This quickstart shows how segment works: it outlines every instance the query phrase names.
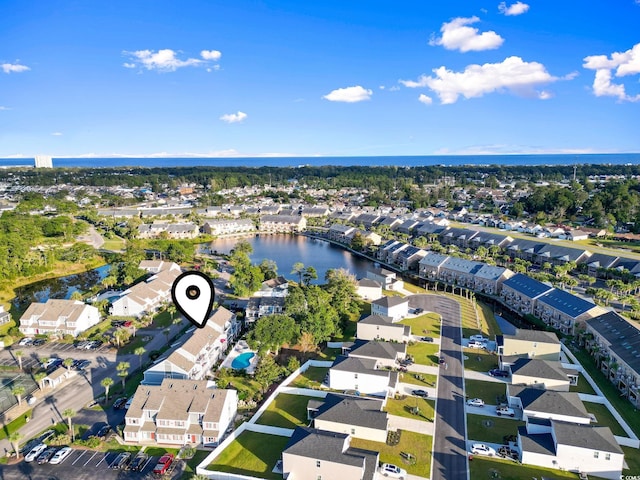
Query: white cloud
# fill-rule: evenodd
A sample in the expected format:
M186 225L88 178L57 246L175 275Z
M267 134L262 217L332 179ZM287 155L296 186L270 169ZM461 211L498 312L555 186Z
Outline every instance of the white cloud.
M61 136L64 134L60 132L54 132L50 135L55 136Z
M584 68L596 71L592 87L594 95L599 96L611 96L616 97L621 101L640 101L640 94L633 96L628 95L624 84L612 82L614 68L616 77L622 77L640 73L640 42L625 52L613 52L610 56L604 55L585 56L583 66Z
M146 50L141 50L132 52L124 51L123 54L129 57L130 61L122 64L126 68L135 68L139 67L149 70L154 70L162 72L171 72L175 71L179 68L204 65L210 60L214 61L220 59L221 53L214 50L209 51L205 50L201 51L202 59L195 58L179 59L175 51L170 49L163 49L158 51Z
M330 101L339 102L353 103L368 100L371 98L373 92L369 89L366 89L361 86L355 86L351 87L339 88L322 97Z
M210 60L217 61L221 58L222 53L220 51L214 50L202 50L201 53L201 57L206 60Z
M5 106L1 106L0 104L0 111L6 111L10 110L10 108Z
M478 17L474 16L469 18L454 18L451 22L443 23L441 28L442 36L438 38L433 35L429 43L432 46L440 45L449 50L458 50L462 52L473 51L479 51L495 49L501 46L504 41L504 39L494 31L488 31L479 33L479 29L467 26L476 23L481 20Z
M501 2L498 6L499 12L507 16L515 16L520 15L525 13L529 10L530 6L529 5L519 1L517 2L508 6L507 7L506 2Z
M451 104L456 102L461 94L466 98L480 97L488 93L505 91L526 96L539 96L535 90L535 86L544 85L560 79L548 73L544 65L537 62L526 62L516 56L510 56L500 63L475 64L469 65L461 72L455 72L443 66L433 70L434 76L422 75L417 81L409 80L399 80L404 85L411 88L427 87L436 92L442 104Z
M424 94L420 94L419 99L418 97L419 102L420 102L426 105L431 105L433 102L432 98Z
M551 92L543 90L538 93L538 98L542 100L546 100L552 98L553 96L553 94Z
M24 65L19 64L15 64L5 63L1 65L3 72L7 74L12 73L19 73L30 70L30 68Z
M233 123L239 123L246 119L248 115L244 112L238 111L237 113L233 114L225 114L220 117L220 120L230 124Z

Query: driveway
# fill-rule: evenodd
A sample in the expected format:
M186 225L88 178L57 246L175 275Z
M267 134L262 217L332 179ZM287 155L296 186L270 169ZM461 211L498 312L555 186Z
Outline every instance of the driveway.
M441 333L441 356L444 357L446 368L440 367L437 392L435 423L434 447L431 480L453 480L468 479L468 461L466 443L466 431L464 393L464 371L461 342L462 338L460 304L447 296L421 294L409 296L409 308L419 308L438 313L442 316Z

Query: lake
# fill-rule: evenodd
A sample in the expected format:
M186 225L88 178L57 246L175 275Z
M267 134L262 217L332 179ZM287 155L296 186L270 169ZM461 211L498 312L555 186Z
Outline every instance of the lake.
M367 270L372 267L371 262L325 241L304 236L284 235L262 235L253 237L233 238L218 239L210 244L211 250L220 253L229 253L239 241L244 240L249 242L253 248L253 253L249 256L254 264L258 264L264 259L274 260L278 267L278 273L291 280L298 281L298 274L291 274L295 262L301 262L306 266L313 266L318 274L318 279L315 283L325 283L324 278L327 270L331 269L344 268L348 270L359 278L365 277Z

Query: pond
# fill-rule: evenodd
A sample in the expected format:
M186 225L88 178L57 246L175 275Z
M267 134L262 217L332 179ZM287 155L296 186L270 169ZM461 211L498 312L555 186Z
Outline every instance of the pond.
M22 312L33 302L43 303L50 299L69 299L75 291L85 292L97 284L109 274L110 265L104 265L104 266L81 273L67 276L48 279L22 286L15 289L16 296L12 301L13 307L18 311Z
M249 256L254 264L259 264L262 260L267 259L275 261L278 267L278 273L291 280L298 280L297 274L292 274L293 265L297 262L302 262L306 267L312 266L316 269L318 276L317 283L324 283L326 271L330 269L344 268L348 270L359 278L365 277L367 270L373 266L370 261L357 256L346 250L322 240L299 235L261 235L253 237L218 239L210 244L211 251L216 251L220 253L228 253L235 247L236 243L242 240L249 242L253 248L253 253Z

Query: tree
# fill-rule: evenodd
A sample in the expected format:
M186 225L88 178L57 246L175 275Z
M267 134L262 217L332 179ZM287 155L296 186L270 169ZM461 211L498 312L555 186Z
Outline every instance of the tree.
M310 285L311 281L318 278L317 272L315 268L312 266L310 266L305 268L303 275L303 280L305 285L308 286Z
M140 346L141 347L137 347L134 351L134 354L138 356L139 360L139 368L142 369L142 356L146 353L146 349L144 347Z
M19 431L15 431L9 435L9 440L13 448L16 455L16 458L19 459L20 457L19 443L23 436Z
M303 331L300 336L298 342L301 351L305 354L312 352L316 350L318 344L311 333Z
M74 360L73 358L66 358L63 362L63 366L68 370L66 371L70 371L72 364L73 366Z
M259 266L259 267L263 274L265 280L275 279L278 275L277 272L277 265L275 261L268 259L263 259Z
M294 356L290 356L288 360L286 370L289 375L294 372L300 368L300 361Z
M22 370L22 359L24 355L24 352L20 350L18 350L14 352L14 354L18 362L20 370Z
M248 344L253 348L258 349L261 353L270 350L274 350L276 354L283 345L296 343L299 332L299 327L291 316L279 314L262 316L256 322L253 330L248 333L247 340Z
M125 361L120 361L116 368L117 372L118 370L118 374L122 379L122 384L123 390L125 387L125 383L127 375L128 376L130 365L130 363Z
M76 291L73 291L70 297L71 300L78 301L82 301L83 299L83 297L82 293L78 290L74 290Z
M172 322L173 322L175 314L177 313L177 308L173 302L172 302L167 305L166 311L170 314Z
M18 405L21 405L22 397L26 391L25 387L21 385L17 385L12 388L11 392L16 398L18 402Z
M119 348L123 345L128 342L131 336L131 333L125 328L118 328L113 334L113 338L116 342L117 348Z
M46 372L40 372L34 373L34 379L37 383L40 390L44 389L43 381L47 376Z
M303 283L302 279L305 268L304 264L301 262L295 262L293 266L291 273L292 274L297 274L299 277L299 285L302 285Z
M73 409L69 408L68 408L63 411L62 415L67 419L69 431L71 436L72 441L75 441L75 435L72 424L72 419L76 414L76 413Z
M266 355L261 357L255 372L254 378L260 385L263 395L270 385L280 377L282 369L277 364L271 355Z
M110 377L106 377L100 382L103 387L105 388L105 394L107 403L108 401L109 395L109 391L110 387L114 384L114 380Z

